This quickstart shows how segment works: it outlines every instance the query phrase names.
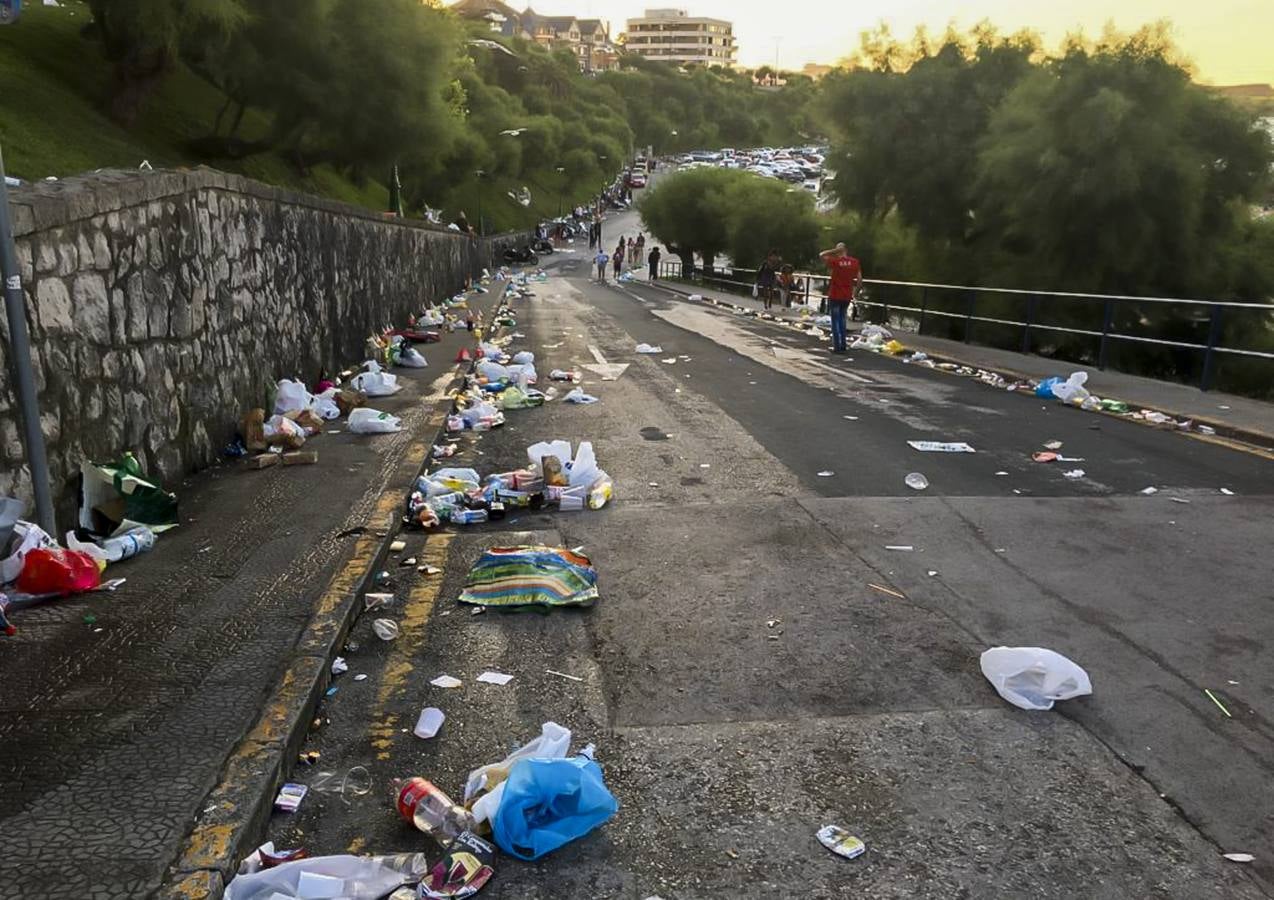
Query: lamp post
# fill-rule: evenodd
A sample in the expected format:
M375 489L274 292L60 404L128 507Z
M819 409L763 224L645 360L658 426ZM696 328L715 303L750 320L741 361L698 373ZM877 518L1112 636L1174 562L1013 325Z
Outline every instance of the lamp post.
M485 232L482 213L483 185L483 180L486 174L485 170L479 169L474 172L478 182L477 200L478 206L479 232L479 236L485 236Z
M558 218L561 218L562 212L563 197L565 188L564 174L566 170L565 167L559 166L555 168L559 175L559 193Z

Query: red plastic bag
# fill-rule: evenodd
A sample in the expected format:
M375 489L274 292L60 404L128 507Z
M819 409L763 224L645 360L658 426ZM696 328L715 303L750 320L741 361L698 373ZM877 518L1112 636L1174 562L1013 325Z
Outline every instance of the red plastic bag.
M27 553L17 583L18 590L31 594L73 594L94 589L100 585L100 570L96 561L85 552L55 548L36 548Z

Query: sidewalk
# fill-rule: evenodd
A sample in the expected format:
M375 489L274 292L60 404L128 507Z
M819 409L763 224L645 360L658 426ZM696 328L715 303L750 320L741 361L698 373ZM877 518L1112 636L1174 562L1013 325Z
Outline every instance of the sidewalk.
M404 488L419 471L445 412L441 397L454 379L457 349L472 344L472 335L460 332L419 348L431 365L423 370L395 369L404 391L368 404L403 417L402 433L371 436L348 433L343 418L305 444L320 456L316 465L249 470L243 461L225 462L178 485L182 526L162 536L153 552L110 568L110 576L128 579L115 593L91 593L16 613L17 636L4 638L0 675L6 685L0 722L0 827L8 839L0 870L7 897L152 897L183 852L185 863L203 864L204 881L215 886L214 868L254 826L255 809L270 786L310 722L307 699L323 681L328 647L343 637L344 617L364 579L370 576L399 517ZM472 302L487 313L501 295L497 286Z
M923 351L932 357L976 368L992 370L1005 376L1036 380L1083 370L1089 373L1088 388L1099 397L1121 400L1133 408L1143 408L1162 412L1177 419L1187 419L1214 427L1219 434L1269 449L1274 448L1274 404L1241 396L1217 392L1205 392L1191 386L1089 367L1042 357L906 332L896 331L896 335L908 348ZM764 313L761 300L679 282L659 281L658 286L686 296L695 294L754 313ZM803 319L800 308L786 309L775 307L769 313L780 321L797 322ZM851 332L866 323L850 322ZM637 281L647 282L643 274Z

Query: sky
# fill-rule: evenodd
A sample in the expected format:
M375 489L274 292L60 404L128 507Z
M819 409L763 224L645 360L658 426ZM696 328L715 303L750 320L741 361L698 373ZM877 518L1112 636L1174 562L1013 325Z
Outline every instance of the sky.
M781 68L798 69L808 62L832 63L857 50L859 33L886 21L896 35L908 39L918 25L926 25L932 33L941 34L950 22L963 30L986 18L1008 33L1027 26L1042 34L1047 46L1054 49L1068 33L1078 30L1097 37L1108 21L1125 32L1162 18L1172 20L1174 41L1195 64L1198 80L1212 84L1274 83L1274 0L1005 0L879 0L873 4L841 0L691 0L646 4L632 0L534 0L533 9L542 14L598 17L611 20L612 36L622 31L627 18L641 14L646 7L683 7L691 14L733 20L742 65L775 64L776 53ZM525 0L509 4L520 10L526 7Z

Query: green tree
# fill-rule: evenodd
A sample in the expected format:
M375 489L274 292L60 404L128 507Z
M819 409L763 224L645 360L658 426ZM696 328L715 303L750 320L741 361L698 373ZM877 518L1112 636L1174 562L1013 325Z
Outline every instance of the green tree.
M684 272L693 271L696 255L702 258L705 267L711 269L717 256L729 245L730 233L723 201L729 187L743 178L754 177L741 172L711 168L700 168L675 173L662 179L658 186L644 195L637 204L643 220L653 235L672 253L681 259Z
M110 93L109 108L112 117L128 126L135 121L146 100L176 63L182 51L228 38L248 17L241 0L88 0L92 16L91 33L100 40L106 56L113 64L114 79Z

